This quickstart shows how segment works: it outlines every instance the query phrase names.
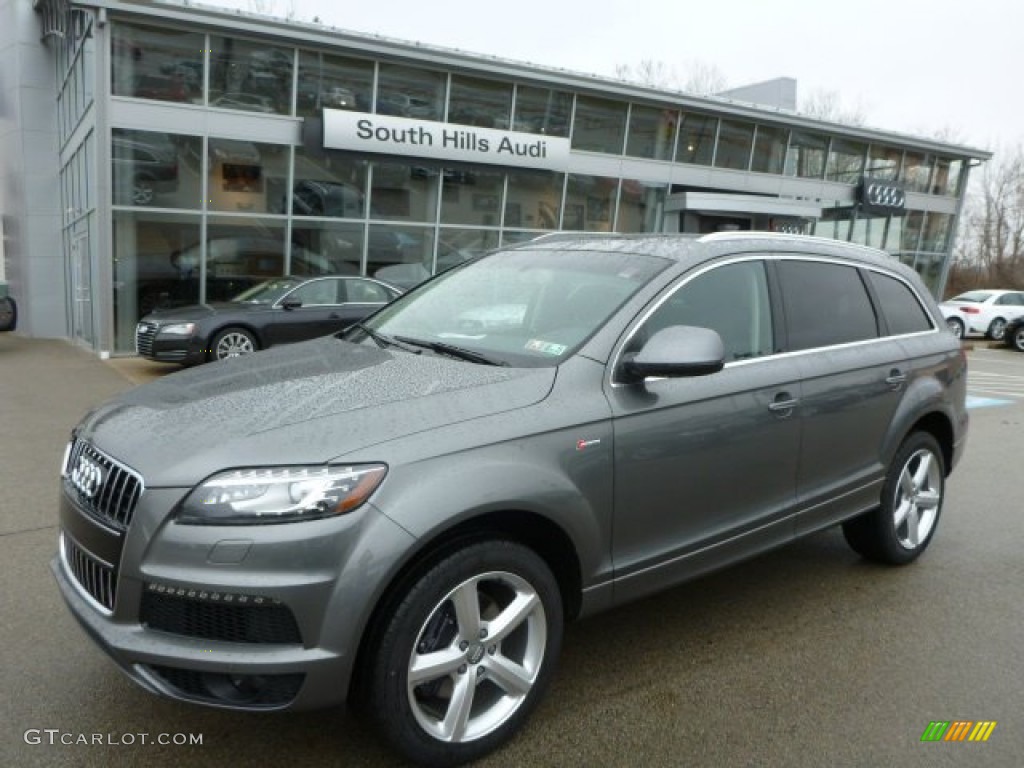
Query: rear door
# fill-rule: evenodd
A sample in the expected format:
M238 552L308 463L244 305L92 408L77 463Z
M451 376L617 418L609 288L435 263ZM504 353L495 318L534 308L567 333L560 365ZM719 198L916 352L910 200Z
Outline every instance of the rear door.
M788 256L774 261L786 316L787 346L791 359L798 366L802 383L802 431L797 488L801 512L797 520L797 534L826 526L877 503L885 470L882 461L883 442L908 380L906 353L896 340L884 336L884 326L872 302L865 271L847 262Z
M337 329L336 314L341 308L344 289L342 280L338 278L320 278L304 283L293 290L276 303L273 309L273 320L268 324L264 335L268 345L300 341L326 335ZM293 302L300 302L299 306L285 308L284 305Z

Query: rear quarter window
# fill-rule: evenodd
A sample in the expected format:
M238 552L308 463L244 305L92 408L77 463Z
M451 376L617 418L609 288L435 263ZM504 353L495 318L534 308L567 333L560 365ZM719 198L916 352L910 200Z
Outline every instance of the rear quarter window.
M933 326L928 314L910 288L904 283L894 278L871 271L869 277L879 301L890 335L903 335L931 330Z

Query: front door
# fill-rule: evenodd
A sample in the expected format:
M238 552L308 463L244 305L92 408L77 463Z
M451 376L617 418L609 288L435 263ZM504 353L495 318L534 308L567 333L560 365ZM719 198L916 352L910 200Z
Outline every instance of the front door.
M70 291L71 297L71 337L92 346L94 340L92 302L90 238L87 231L71 233L69 258L70 262L71 282Z

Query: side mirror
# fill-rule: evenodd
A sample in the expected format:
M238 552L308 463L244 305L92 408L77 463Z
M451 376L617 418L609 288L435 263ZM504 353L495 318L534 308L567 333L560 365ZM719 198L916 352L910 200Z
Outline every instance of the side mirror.
M641 382L649 377L689 377L707 375L720 371L724 365L724 345L718 333L711 329L687 326L670 326L655 333L638 352L624 356L617 371L617 379L627 383Z
M288 311L293 310L302 306L302 302L297 299L287 299L282 301L280 305L283 309Z

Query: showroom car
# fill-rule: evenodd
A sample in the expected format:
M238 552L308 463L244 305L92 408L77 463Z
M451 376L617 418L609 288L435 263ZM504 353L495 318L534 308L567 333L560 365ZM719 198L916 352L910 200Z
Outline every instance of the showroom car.
M243 292L230 301L158 310L142 318L136 329L136 348L139 355L154 361L179 363L187 365L242 356L275 345L307 340L339 331L364 318L401 294L400 289L371 278L343 276L322 276L313 278L283 277L267 280Z
M996 341L1002 340L1005 332L1006 322L1024 314L1024 292L1005 290L986 290L967 291L941 303L939 307L950 331L959 338L981 335Z
M179 701L237 710L296 710L350 703L407 759L422 765L451 767L494 751L522 726L552 679L566 622L598 613L836 525L859 556L888 565L908 564L924 554L939 526L947 479L963 454L967 433L966 356L917 273L881 251L823 239L762 233L719 233L705 236L558 236L503 248L454 267L402 296L345 332L179 373L124 393L90 412L73 430L61 474L59 545L52 566L62 596L87 633L129 677L147 690Z

